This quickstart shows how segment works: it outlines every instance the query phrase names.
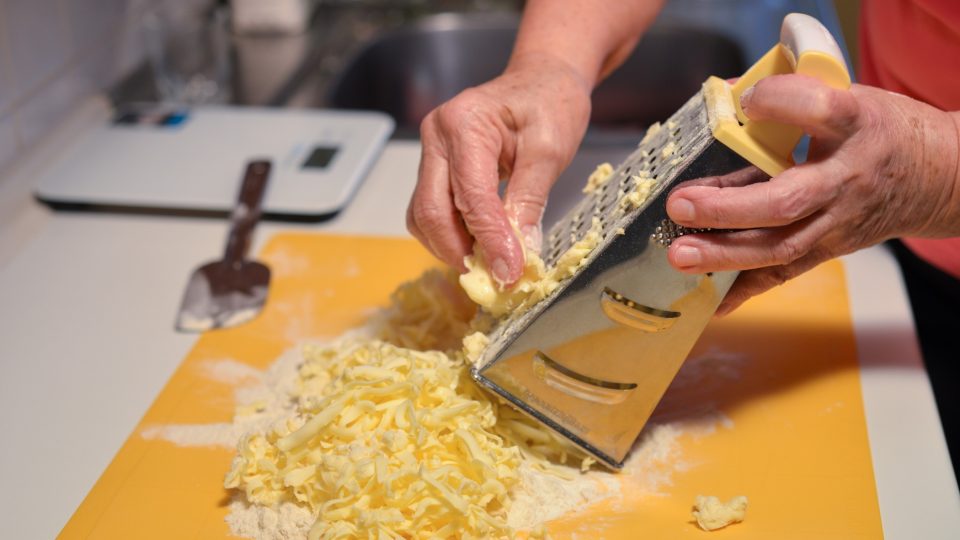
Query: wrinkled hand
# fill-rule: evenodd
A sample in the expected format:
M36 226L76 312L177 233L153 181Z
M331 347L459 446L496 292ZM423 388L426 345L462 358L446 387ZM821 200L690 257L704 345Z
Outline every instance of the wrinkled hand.
M531 249L539 250L541 239L540 223L549 190L560 173L570 162L586 129L590 111L590 84L561 60L540 55L512 60L505 74L487 83L467 90L430 113L421 124L422 152L418 183L407 211L407 227L436 257L464 271L463 258L472 252L476 241L490 263L494 277L503 284L512 284L521 276L524 260L522 247L513 230L512 220ZM500 180L506 178L507 182L503 200L498 195Z
M780 174L766 182L756 182L757 175L739 174L710 178L675 190L668 199L667 212L679 225L734 230L730 232L687 235L672 243L667 257L679 270L698 273L725 270L744 270L718 310L719 315L731 311L747 299L780 284L829 259L899 236L947 237L960 235L960 179L958 175L958 125L954 116L907 97L866 86L854 85L849 91L833 90L814 79L798 75L767 77L740 98L744 111L751 120L772 120L799 126L812 137L807 161Z

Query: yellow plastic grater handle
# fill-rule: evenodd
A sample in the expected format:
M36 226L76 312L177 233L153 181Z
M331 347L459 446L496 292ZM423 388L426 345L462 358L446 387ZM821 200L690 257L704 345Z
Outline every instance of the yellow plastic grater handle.
M723 122L714 125L714 136L768 174L774 176L793 165L792 151L803 134L799 127L767 121L751 121L743 112L740 106L740 97L743 91L751 87L763 78L771 75L795 73L815 77L831 87L841 89L848 89L851 81L840 49L833 37L819 21L808 15L792 12L783 19L780 41L757 62L730 88L738 122Z

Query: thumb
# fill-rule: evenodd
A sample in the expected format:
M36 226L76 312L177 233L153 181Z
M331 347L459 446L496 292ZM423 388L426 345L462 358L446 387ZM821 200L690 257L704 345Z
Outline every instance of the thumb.
M518 156L516 165L507 186L504 198L504 204L508 218L515 224L526 247L531 250L539 253L542 243L542 218L550 190L560 172L562 165L558 159L531 159Z

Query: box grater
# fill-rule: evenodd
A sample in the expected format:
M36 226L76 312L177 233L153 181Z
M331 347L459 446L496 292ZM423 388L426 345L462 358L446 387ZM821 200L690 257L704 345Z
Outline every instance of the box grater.
M595 216L602 227L602 239L575 273L546 298L527 311L507 318L489 333L490 344L471 372L477 381L611 468L621 468L633 443L737 275L735 271L687 275L670 267L666 251L673 239L688 233L706 232L679 227L668 218L664 205L670 192L683 183L703 177L727 174L755 166L770 177L791 166L790 153L802 134L794 127L749 121L739 108L739 93L767 75L795 72L815 76L833 87L848 88L850 83L839 48L825 27L808 15L790 14L783 21L781 41L733 85L714 77L658 130L649 130L640 145L613 173L601 187L588 194L547 234L543 254L546 264L552 264L577 240L588 232ZM657 182L644 202L632 209L621 204L623 196L633 190L636 175Z

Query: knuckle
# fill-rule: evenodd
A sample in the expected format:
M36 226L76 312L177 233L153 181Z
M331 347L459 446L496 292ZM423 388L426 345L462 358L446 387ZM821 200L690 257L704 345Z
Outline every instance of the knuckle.
M523 209L542 209L546 203L546 193L530 186L512 192L509 199L509 205Z
M796 274L790 265L784 265L780 266L775 266L770 269L772 287L778 287L796 277Z
M738 306L752 297L764 292L777 285L769 274L768 269L759 269L757 270L750 270L743 272L728 295L724 298L724 302L734 306Z
M562 162L567 158L563 143L560 139L559 135L552 130L546 129L539 129L525 137L524 142L524 151L536 156L540 160Z
M793 276L791 276L787 267L785 266L773 266L775 267L770 267L764 272L763 277L765 279L760 280L761 287L758 287L758 292L768 290L782 285L788 281Z
M812 122L822 125L830 123L833 117L835 105L835 99L832 92L826 87L819 87L811 92L810 97L809 114Z
M459 209L464 210L472 209L476 207L485 204L486 200L491 194L488 187L474 182L463 182L458 184L457 189L455 189L455 204Z
M437 232L441 231L445 228L448 221L448 213L436 204L422 202L414 207L412 214L412 223L416 227L427 237L435 236Z
M791 223L807 215L810 201L813 196L813 192L815 188L813 182L790 182L772 195L771 205L773 217L783 222Z
M794 236L788 236L779 243L775 252L775 262L783 264L795 261L804 255L808 250L808 246Z
M849 92L837 90L823 85L814 92L812 98L811 115L813 120L820 125L828 126L839 131L847 131L855 122L859 114L859 109L856 99Z
M724 205L718 204L716 200L712 199L701 199L694 201L698 214L702 212L711 221L705 225L712 226L725 226L731 223L729 213Z
M424 116L420 123L419 127L421 136L425 136L429 134L432 134L433 128L437 120L438 114L439 109L434 109Z
M834 119L835 123L839 126L848 128L856 124L860 114L860 108L858 100L848 92L833 91L835 109Z
M465 192L455 198L455 205L460 212L469 229L473 230L482 228L490 222L495 220L498 212L503 212L502 207L492 201L487 200L476 188Z
M478 120L483 116L483 111L486 107L487 99L474 89L466 89L449 101L441 105L436 111L436 121L443 130L458 133L472 128L478 124Z
M811 214L818 206L823 204L835 195L835 186L832 181L823 179L820 174L812 171L794 169L789 176L779 178L769 185L771 189L767 193L767 203L772 217L779 223L792 223Z
M405 217L405 221L406 227L409 232L415 236L419 235L419 228L417 225L413 208L412 202L408 208Z

